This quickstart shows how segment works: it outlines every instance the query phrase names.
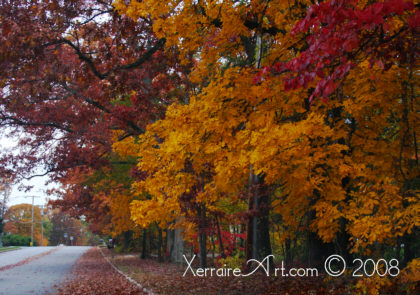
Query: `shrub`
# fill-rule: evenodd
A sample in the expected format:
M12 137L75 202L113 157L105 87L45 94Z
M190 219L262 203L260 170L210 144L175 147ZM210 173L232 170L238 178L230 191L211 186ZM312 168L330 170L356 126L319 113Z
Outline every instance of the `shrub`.
M4 235L2 240L4 246L30 246L30 244L31 238L27 236L24 236L16 234L6 234L8 235ZM37 246L38 244L35 240L34 242L34 246Z

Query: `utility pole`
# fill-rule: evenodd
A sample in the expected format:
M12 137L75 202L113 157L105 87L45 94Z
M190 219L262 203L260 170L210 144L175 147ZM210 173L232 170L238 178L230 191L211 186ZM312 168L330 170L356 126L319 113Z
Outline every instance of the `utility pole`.
M43 205L41 205L41 245L40 245L42 248L43 244Z
M30 246L32 247L33 246L34 236L33 230L34 228L34 196L32 196L32 216L31 231L31 242Z
M32 197L32 214L31 231L31 240L30 245L32 248L34 241L34 198L38 198L40 196L24 196L27 197Z
M4 195L2 205L1 216L3 219L5 209L5 205L8 194L9 189L9 185L8 183L4 183Z
M0 247L4 246L3 245L2 241L3 231L2 227L3 225L3 221L5 208L5 204L9 194L10 190L10 185L7 181L3 179L2 186L3 184L4 194L1 211L0 222Z

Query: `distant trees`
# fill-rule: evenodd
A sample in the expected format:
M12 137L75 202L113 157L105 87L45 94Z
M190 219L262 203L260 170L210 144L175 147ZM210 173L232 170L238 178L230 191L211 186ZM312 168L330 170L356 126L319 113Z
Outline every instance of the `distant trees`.
M80 220L73 218L67 214L58 210L54 210L50 216L51 228L49 239L50 245L55 246L60 244L69 245L85 245L87 241L86 234L86 229ZM73 240L71 242L71 236Z
M7 220L4 227L4 232L14 234L31 238L32 216L32 204L19 204L10 207L7 211L5 215L5 220ZM34 225L33 230L34 238L34 242L36 241L39 246L41 243L41 210L38 206L34 206ZM48 240L44 234L44 245L48 245Z
M43 246L50 245L54 246L59 244L72 245L85 245L89 239L95 241L95 236L87 231L87 226L80 221L57 209L53 210L48 209L44 211L43 220L42 224L43 228L41 233L41 210L38 206L34 206L34 245L41 245L41 234L43 237ZM6 222L4 228L4 233L9 233L3 236L5 240L8 244L25 245L29 245L31 237L32 217L32 204L18 204L10 207L5 215ZM70 237L73 237L72 242Z

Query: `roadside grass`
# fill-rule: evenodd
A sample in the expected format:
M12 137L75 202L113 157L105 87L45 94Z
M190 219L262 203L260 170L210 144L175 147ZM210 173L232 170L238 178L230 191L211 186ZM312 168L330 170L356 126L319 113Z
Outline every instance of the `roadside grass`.
M0 253L3 252L11 251L13 250L17 250L21 248L18 246L10 246L8 247L0 247Z

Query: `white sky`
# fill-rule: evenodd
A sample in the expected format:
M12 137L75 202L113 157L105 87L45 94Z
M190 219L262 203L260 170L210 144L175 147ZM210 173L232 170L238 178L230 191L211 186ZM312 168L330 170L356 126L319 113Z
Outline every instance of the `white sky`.
M12 190L9 196L9 198L6 204L8 208L9 207L17 204L26 203L32 204L32 198L27 196L38 196L34 198L34 205L46 205L48 198L53 198L55 197L47 196L46 191L47 190L57 186L58 185L50 184L47 187L45 184L48 179L48 176L44 176L42 177L36 177L31 179L27 181L23 181L12 186ZM0 150L3 152L18 153L18 148L15 141L0 134ZM34 187L28 192L23 191L19 191L18 188L20 184L26 185L30 185ZM0 194L1 199L3 199L3 194Z

